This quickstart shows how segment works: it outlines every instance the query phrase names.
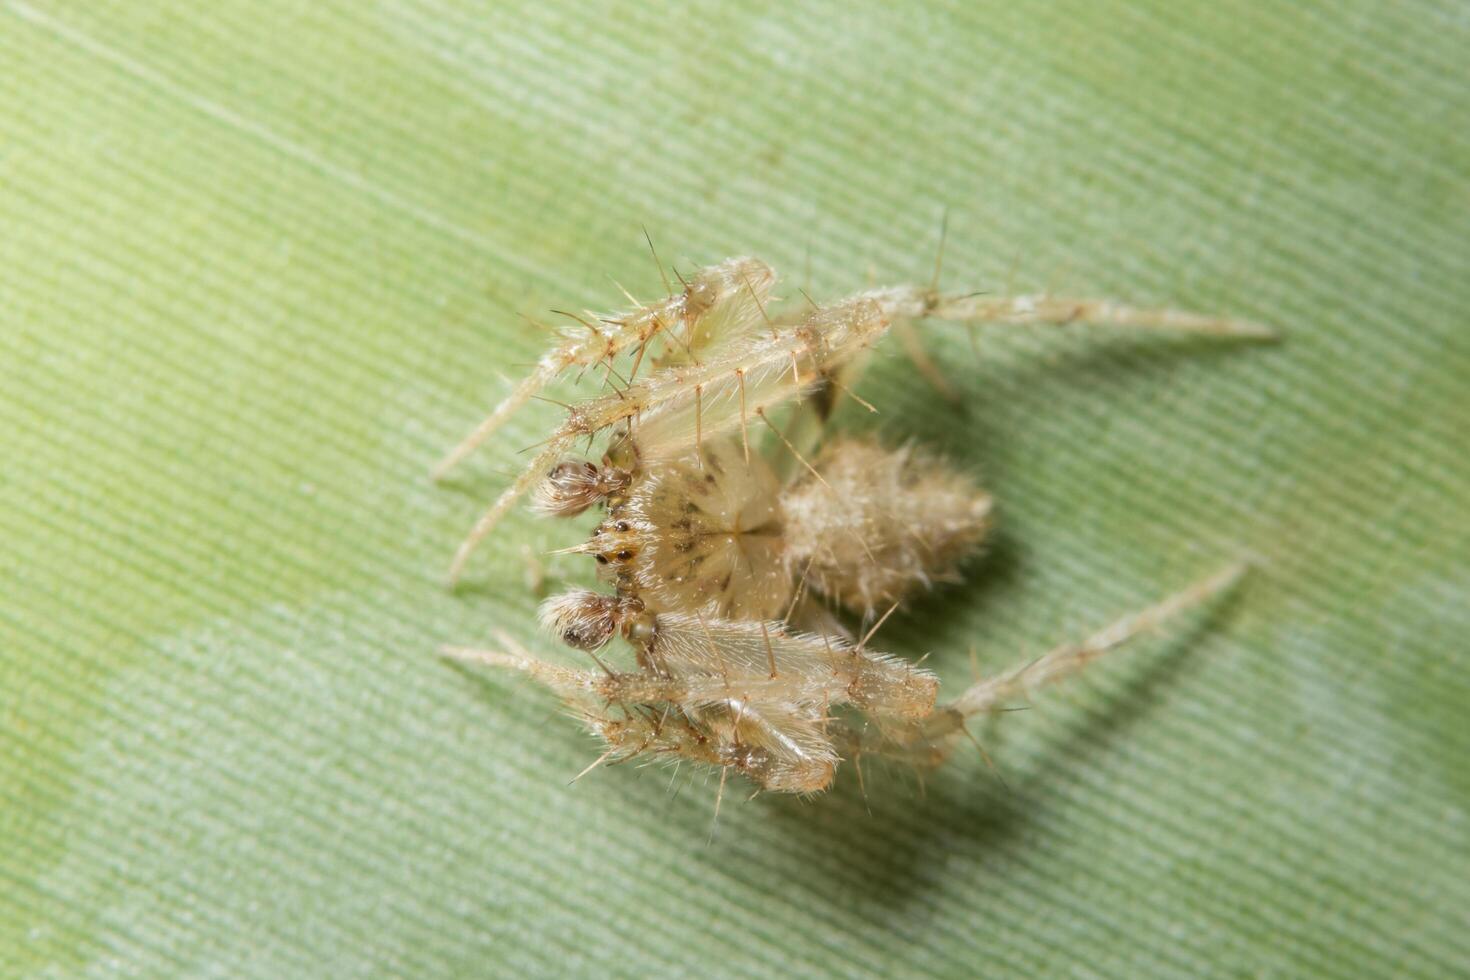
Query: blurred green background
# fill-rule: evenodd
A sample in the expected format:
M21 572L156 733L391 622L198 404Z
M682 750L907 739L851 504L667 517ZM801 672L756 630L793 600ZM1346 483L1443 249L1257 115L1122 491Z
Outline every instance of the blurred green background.
M0 970L6 976L691 975L1442 975L1470 971L1470 455L1470 16L1462 3L1086 0L934 4L748 3L179 2L0 0ZM441 583L451 549L559 410L535 404L446 487L428 483L426 468L497 400L546 342L519 314L620 304L611 276L645 297L658 285L641 226L680 268L744 252L766 258L817 297L928 277L945 208L949 289L1051 289L1231 313L1277 324L1287 342L1253 347L1094 331L979 333L936 324L922 335L964 397L945 406L890 344L864 382L883 434L935 443L997 493L1001 530L965 584L928 598L884 629L886 648L928 659L956 691L979 665L995 670L1149 602L1248 550L1264 564L1238 593L981 732L1004 783L970 751L924 787L880 773L811 802L729 795L710 841L714 780L626 765L567 784L596 751L540 690L438 660L435 647L505 629L538 648L525 556L578 541L580 528L514 515L453 595ZM548 558L549 587L588 579L583 560Z

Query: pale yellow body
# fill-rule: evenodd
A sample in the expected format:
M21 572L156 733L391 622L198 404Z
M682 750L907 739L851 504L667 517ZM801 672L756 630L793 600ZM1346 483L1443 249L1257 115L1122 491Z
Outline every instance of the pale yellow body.
M967 720L1062 674L1234 581L1242 566L1233 566L1101 633L974 686L947 705L936 705L938 683L930 672L867 648L873 633L899 604L940 582L953 581L988 530L993 503L971 478L924 451L855 438L833 438L810 459L784 432L817 431L855 373L848 369L899 320L931 317L998 323L1068 322L1072 319L1250 337L1269 335L1252 323L1089 300L953 297L908 287L870 291L828 306L774 317L767 309L775 273L756 259L733 259L695 273L680 294L617 316L589 318L589 335L559 347L445 462L452 466L546 382L570 366L603 367L613 390L576 405L527 470L483 517L456 556L454 572L521 494L534 487L537 512L564 517L601 504L605 516L586 543L566 550L594 556L610 593L579 591L547 600L541 618L568 645L593 653L618 635L632 648L634 666L576 670L544 663L504 638L510 652L452 651L459 655L525 671L558 692L608 745L604 759L650 754L702 762L745 775L765 790L808 793L827 788L844 757L878 753L923 766L942 760ZM577 442L605 434L609 440L600 462L564 458ZM852 621L869 628L856 642Z

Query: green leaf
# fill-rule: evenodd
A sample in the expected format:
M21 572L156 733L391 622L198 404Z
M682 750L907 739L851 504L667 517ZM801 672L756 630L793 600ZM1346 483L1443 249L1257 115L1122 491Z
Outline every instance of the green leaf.
M934 4L356 3L2 0L0 36L0 974L25 976L664 975L1445 975L1470 969L1470 719L1466 637L1470 635L1470 101L1463 68L1470 32L1462 5L1084 0ZM925 325L922 337L964 399L950 408L890 344L862 387L881 415L840 421L938 445L997 494L1001 529L971 575L884 627L884 648L929 658L950 689L997 669L1144 605L1247 552L1261 565L1239 593L978 731L1002 778L969 753L927 783L874 770L816 801L728 796L710 840L715 781L629 764L567 782L596 752L541 690L436 658L441 642L482 642L498 627L537 647L527 557L576 542L583 528L514 515L453 594L441 582L451 550L558 411L534 404L444 487L425 475L548 343L520 314L621 304L611 277L643 297L660 288L641 228L678 268L749 252L786 271L788 298L928 279L945 208L947 289L1051 289L1247 316L1281 328L1281 345L1210 343L1097 330L1021 331ZM591 578L581 559L544 558L552 588Z

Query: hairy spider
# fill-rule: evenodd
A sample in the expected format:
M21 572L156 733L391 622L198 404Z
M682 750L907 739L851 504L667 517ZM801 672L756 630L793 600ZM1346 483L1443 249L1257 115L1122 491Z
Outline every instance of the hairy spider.
M607 747L597 762L647 755L700 762L746 776L763 790L814 794L829 787L841 761L871 754L929 767L943 760L970 717L995 710L1229 586L1245 568L1235 564L1089 637L978 683L943 705L933 673L868 646L877 629L906 598L954 575L982 540L991 520L991 499L972 479L923 449L843 436L822 442L823 424L840 397L850 396L866 352L895 324L924 319L1024 325L1086 322L1253 338L1273 336L1259 324L1165 309L1142 309L1101 300L940 294L934 286L869 290L832 304L783 313L770 311L775 272L757 258L736 258L696 271L665 299L614 315L577 317L584 330L568 336L434 471L440 476L486 440L509 415L564 371L602 369L610 391L575 404L529 465L480 519L455 556L451 578L518 498L530 490L535 512L565 518L599 505L605 514L587 541L565 551L591 555L611 593L577 590L545 601L540 620L551 633L596 661L594 669L570 669L535 658L502 632L500 651L445 648L450 655L523 671L555 691ZM615 668L596 653L617 635L632 648L634 665ZM577 442L605 437L605 449L596 461L571 456ZM845 609L866 627L859 637L840 617Z

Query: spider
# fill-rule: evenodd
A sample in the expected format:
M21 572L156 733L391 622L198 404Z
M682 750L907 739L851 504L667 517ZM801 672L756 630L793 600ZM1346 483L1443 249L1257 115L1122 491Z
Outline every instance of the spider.
M554 691L607 748L592 765L644 756L693 761L719 769L721 789L732 770L765 791L810 794L829 788L842 761L876 755L927 768L945 759L970 718L997 709L1229 587L1246 568L1238 562L1088 637L977 683L943 704L934 673L869 646L878 629L908 598L956 575L990 528L992 501L973 479L920 447L840 435L823 443L823 424L844 395L872 409L853 390L868 350L894 326L925 319L1021 325L1087 322L1248 338L1271 337L1271 330L1247 321L1085 299L940 294L935 286L873 289L827 305L773 313L774 270L747 256L699 269L661 300L607 316L588 314L433 472L441 476L486 440L516 410L562 373L602 370L608 391L576 403L524 471L481 517L454 557L451 579L514 503L529 491L537 513L566 518L600 506L604 516L587 541L564 551L591 555L611 592L577 589L542 603L540 621L560 641L591 656L590 669L562 667L538 658L501 632L502 651L446 647L449 655L524 672ZM611 663L598 653L617 636L632 649L633 665ZM602 439L606 448L596 460L575 457L575 445Z

